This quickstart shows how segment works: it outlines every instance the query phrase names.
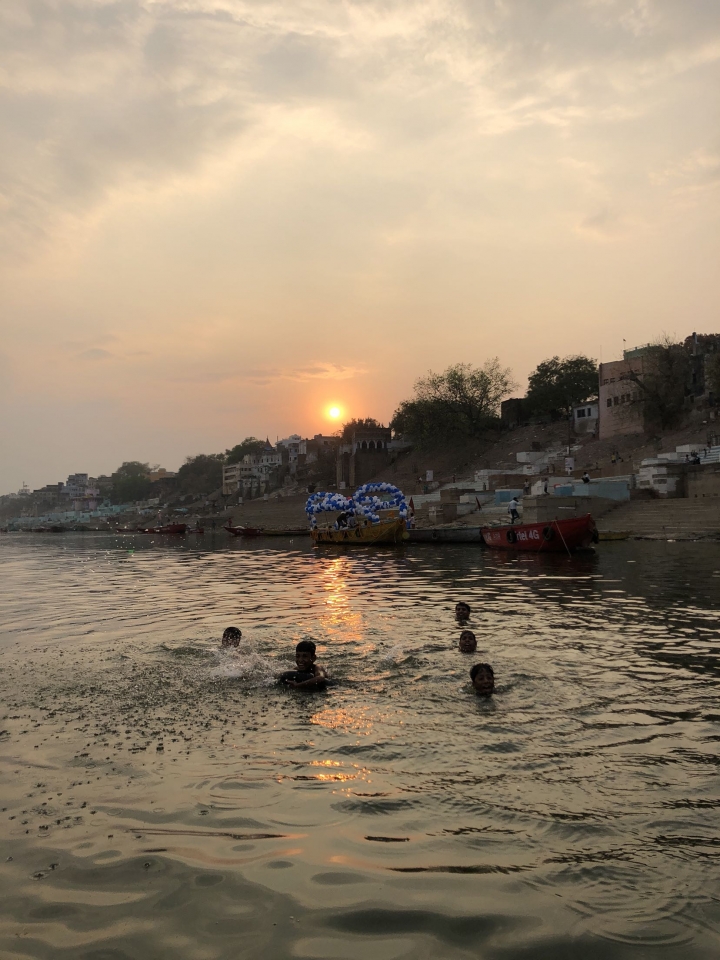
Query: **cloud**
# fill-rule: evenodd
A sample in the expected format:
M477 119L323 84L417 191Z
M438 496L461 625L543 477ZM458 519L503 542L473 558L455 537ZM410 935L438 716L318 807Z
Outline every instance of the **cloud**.
M228 367L226 363L205 362L202 366L176 373L170 373L166 379L183 382L216 383L239 381L247 381L259 386L264 386L281 381L291 381L303 383L315 380L347 380L366 373L365 368L328 363L316 363L308 366L288 367Z
M525 131L551 131L566 136L593 129L608 137L611 127L656 112L656 91L672 78L720 60L720 6L712 0L678 4L676 0L474 0L412 0L344 5L325 0L308 0L299 4L262 0L7 0L0 7L0 130L0 196L6 254L33 256L60 232L93 216L129 190L192 192L204 178L202 172L233 154L238 165L256 153L298 151L319 139L331 153L344 148L371 154L376 169L402 162L409 178L421 175L425 149L425 180L443 152L457 161L483 150L482 141Z
M94 361L112 358L115 356L111 352L102 348L90 348L79 353L78 358Z

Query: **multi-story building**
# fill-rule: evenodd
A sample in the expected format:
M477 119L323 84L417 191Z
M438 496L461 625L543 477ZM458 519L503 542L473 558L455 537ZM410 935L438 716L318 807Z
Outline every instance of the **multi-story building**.
M645 372L646 358L642 347L634 350L625 351L623 360L599 364L599 438L603 440L613 436L640 433L644 431L645 423L643 405L639 400L639 387L634 378L642 379Z

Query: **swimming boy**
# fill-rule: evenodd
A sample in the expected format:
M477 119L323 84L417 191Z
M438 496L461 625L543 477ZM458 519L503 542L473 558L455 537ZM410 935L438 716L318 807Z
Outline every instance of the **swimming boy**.
M278 681L291 688L310 691L324 689L326 685L327 675L323 667L316 663L316 644L310 640L301 640L296 647L296 658L297 670L284 673L278 677Z
M474 690L479 696L490 696L494 691L494 672L492 666L486 663L480 663L473 666L470 671L470 675Z
M223 648L234 647L238 647L240 643L242 635L241 630L236 627L232 626L225 629L222 636L221 644Z
M461 620L465 620L469 619L471 611L469 604L463 601L461 601L456 604L455 609L455 615L456 619Z
M458 647L461 653L474 653L477 648L477 643L475 634L469 630L463 630L459 638Z

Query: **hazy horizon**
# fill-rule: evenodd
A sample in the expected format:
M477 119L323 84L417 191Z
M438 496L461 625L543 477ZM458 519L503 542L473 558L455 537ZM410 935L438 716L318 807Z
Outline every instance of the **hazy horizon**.
M345 418L372 416L386 424L419 375L459 362L479 364L494 356L512 369L521 393L531 370L546 357L581 353L607 361L666 332L677 336L718 331L718 197L720 185L720 5L710 0L475 0L331 3L326 0L63 0L5 0L0 9L2 152L0 156L0 493L62 480L71 472L109 473L125 460L144 460L176 470L187 454L220 452L252 434L261 438L334 431L324 411L337 403Z

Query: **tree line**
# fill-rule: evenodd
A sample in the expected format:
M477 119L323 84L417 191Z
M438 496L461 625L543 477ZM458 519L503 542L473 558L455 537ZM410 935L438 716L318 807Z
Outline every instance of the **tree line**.
M510 369L502 366L498 358L492 358L479 367L464 363L452 365L440 374L430 371L415 382L413 397L400 403L389 424L394 432L421 446L477 438L500 427L500 404L517 388ZM636 385L637 403L641 404L648 429L669 427L677 423L686 409L688 396L697 391L698 366L688 342L677 343L666 336L644 349L644 370L642 376L628 373L628 379ZM527 395L523 399L524 417L571 417L573 407L598 398L598 368L596 359L581 355L563 357L555 356L542 361L529 376ZM198 493L215 490L222 486L222 465L240 462L247 455L260 454L266 443L252 435L223 453L188 456L178 472L175 488L178 493ZM113 475L112 499L116 502L141 500L151 496L150 464L132 461L123 463ZM703 388L720 398L720 340L718 336L718 352L709 354L702 369ZM337 432L339 442L348 442L355 430L381 426L374 418L351 419ZM332 474L333 450L323 450L325 473Z
M464 364L454 364L441 373L431 372L415 381L413 398L402 402L394 414L390 425L395 432L422 444L441 442L450 439L469 439L481 436L489 430L498 427L501 402L518 386L513 380L511 370L502 366L498 358L492 358L480 367ZM562 358L556 356L542 362L529 377L529 386L525 402L528 415L569 416L573 407L598 396L597 362L593 359L579 355Z
M265 442L251 436L223 453L188 456L182 466L178 470L174 488L178 494L197 494L214 491L222 486L223 465L241 462L245 455L257 455L265 448ZM147 499L152 496L155 485L150 480L151 467L148 462L129 461L124 463L111 475L112 483L111 500L116 503L124 503Z

